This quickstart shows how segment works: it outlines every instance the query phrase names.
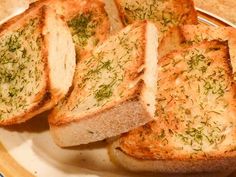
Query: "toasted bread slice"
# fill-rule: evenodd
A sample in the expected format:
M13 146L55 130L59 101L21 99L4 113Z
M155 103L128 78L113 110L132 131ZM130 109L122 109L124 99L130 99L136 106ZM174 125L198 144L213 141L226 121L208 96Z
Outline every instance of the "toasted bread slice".
M143 19L149 20L155 23L159 31L160 31L164 34L171 28L175 26L177 26L185 24L197 24L198 22L197 18L197 14L194 8L194 5L192 0L166 0L162 1L152 0L115 0L116 3L119 10L121 19L125 25L126 25L138 20L145 20ZM160 38L162 37L161 35Z
M204 40L213 40L228 41L230 55L231 63L233 68L233 72L236 73L236 49L235 51L236 45L236 29L232 27L217 27L201 25L186 25L182 27L181 28L182 34L186 43L190 45L198 43L203 41ZM235 76L233 77L236 77L236 74L234 74Z
M98 0L42 0L35 3L31 4L30 8L35 7L40 7L44 5L50 6L51 8L55 9L58 14L63 15L70 29L76 47L77 59L85 57L98 43L102 42L106 39L109 34L110 29L110 25L108 17L106 12L104 8L104 3Z
M235 149L236 145L236 131L235 127L236 123L236 92L229 57L228 48L225 42L211 41L180 51L171 53L159 60L159 67L157 87L158 93L156 100L156 113L157 119L143 126L129 132L120 137L117 141L112 144L110 148L110 154L114 160L127 169L134 171L153 171L174 173L179 172L184 173L217 171L231 169L235 169L236 161L236 153Z
M159 56L161 57L167 54L172 51L181 49L182 48L196 44L200 43L203 41L209 40L213 40L228 41L230 56L231 62L233 69L234 74L236 71L236 49L235 51L236 45L236 29L231 27L219 27L209 26L198 24L200 25L185 25L180 27L176 27L167 32L165 36L161 41L159 47Z
M66 24L53 10L46 7L39 8L31 8L24 13L12 19L0 27L0 51L1 55L0 76L0 124L3 125L14 124L19 123L31 118L35 115L52 108L62 97L64 97L72 83L75 66L75 51L70 32Z
M157 57L158 37L156 27L152 23L146 22L141 22L128 26L117 34L111 37L102 44L93 50L92 56L79 62L77 66L77 70L75 76L75 87L70 96L62 104L57 106L52 112L49 118L50 129L54 139L57 144L63 147L84 144L105 139L122 133L144 124L153 119L155 110L155 99L156 89L155 89L157 77Z
M177 50L184 49L182 48L187 46L185 44L186 40L184 36L181 28L179 27L172 27L161 40L160 43L158 50L159 57L161 58L171 52ZM193 24L192 26L194 26Z

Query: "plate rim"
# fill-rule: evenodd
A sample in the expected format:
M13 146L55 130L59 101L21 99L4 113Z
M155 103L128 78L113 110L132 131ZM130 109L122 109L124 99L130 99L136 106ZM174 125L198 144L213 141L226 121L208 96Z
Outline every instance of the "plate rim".
M224 26L229 26L235 28L236 28L236 24L233 23L215 14L201 8L195 7L196 11L206 15L212 18L213 19L217 20L224 23L226 25ZM11 152L7 150L4 144L4 142L0 141L2 142L0 142L3 147L2 149L0 145L0 150L4 152L2 153L7 153L7 155L11 158L13 158L16 163L17 163L19 167L23 168L22 164L16 159L14 157L11 153ZM0 25L4 23L8 20L17 15L23 12L27 9L27 7L25 8L19 8L16 12L9 16L5 18L0 21ZM205 22L212 25L217 27L218 25L214 24L214 20L213 22L206 19L205 18ZM35 174L33 174L30 172L31 170L24 168L25 172L31 173L34 177ZM198 13L198 17L199 21L204 20L204 17L200 17ZM3 173L4 173L4 169L0 169L0 174Z
M213 18L215 18L215 19L220 21L231 27L236 28L236 24L233 23L228 20L226 20L226 19L215 14L201 8L196 7L195 9L200 12ZM217 24L216 26L218 26Z

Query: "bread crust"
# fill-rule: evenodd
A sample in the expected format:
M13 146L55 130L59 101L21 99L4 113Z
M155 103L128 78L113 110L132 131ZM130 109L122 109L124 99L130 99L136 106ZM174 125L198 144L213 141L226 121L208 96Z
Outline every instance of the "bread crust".
M45 94L45 91L46 93L48 89L48 85L46 84L48 81L48 74L46 74L45 77L45 84L44 88L42 88L40 92L35 96L35 100L39 99L34 106L30 108L27 112L22 113L9 119L10 118L2 120L1 120L0 124L3 125L9 125L23 122L29 119L32 115L36 114L34 112L38 110L40 108L45 105L46 102L48 102L49 98L50 97L48 93ZM13 25L13 27L18 20L20 20L20 22L24 23L24 22L28 17L29 14L31 17L31 14L37 13L38 10L34 8L35 9L28 10L22 14L15 17L2 25L1 25L0 29L0 33L3 34L4 34L5 31ZM43 28L44 24L45 8L41 8L40 10L39 8L39 16L41 16L40 23L39 28L40 26L40 32L42 33ZM47 51L43 48L41 52L43 53L42 61L44 64L44 71L47 71L47 60L46 55L47 57ZM44 38L44 36L41 37Z
M184 36L182 31L180 27L173 27L167 32L164 38L160 41L160 45L158 49L159 54L160 58L161 58L171 52L179 50L183 48L183 44L186 42L186 38ZM195 26L194 24L193 26Z
M44 65L42 78L44 76L43 86L40 92L37 93L34 98L32 104L28 109L21 113L12 117L7 118L0 121L0 125L9 125L21 123L33 117L38 114L50 109L56 104L57 104L59 100L65 96L66 92L60 88L56 86L56 87L52 84L50 76L50 70L53 69L49 67L49 52L46 46L48 46L47 34L44 34L44 29L47 29L47 25L46 22L49 14L56 20L63 20L58 18L53 10L45 6L41 6L41 7L32 5L30 9L26 10L23 14L17 16L7 22L0 27L0 36L10 28L16 28L18 24L24 23L24 21L36 15L40 16L39 29L42 41L41 53L42 53L41 61ZM64 22L61 22L65 25L62 28L70 34L69 30ZM71 60L74 60L74 64L75 66L75 52L74 54L74 59L72 56ZM72 82L72 80L68 82Z
M233 70L235 76L236 66L236 52L234 48L236 47L236 29L232 27L218 27L208 26L200 24L196 25L185 25L178 27L172 28L161 41L160 43L159 52L161 56L163 56L171 52L178 50L200 43L204 41L217 40L224 41L228 41L229 50L231 63Z
M105 5L104 3L98 0L40 0L30 4L29 8L23 13L26 14L24 15L32 13L31 12L40 8L43 6L48 6L56 11L57 14L62 15L63 19L68 23L69 22L78 15L84 14L83 15L89 14L92 10L93 14L92 19L95 23L97 26L95 30L95 34L94 34L90 37L95 38L93 42L90 41L89 43L95 43L80 47L79 42L76 46L77 58L78 60L85 57L90 54L90 52L97 44L101 43L107 38L110 33L110 22L107 14L104 7ZM8 26L13 24L22 19L22 15L21 14L11 19L11 23L7 22L0 27L0 33L2 28L4 29Z
M202 25L198 24L200 25L185 25L179 28L179 29L181 32L186 44L189 45L191 45L196 44L205 40L213 40L228 41L229 49L231 64L233 68L233 72L235 73L236 69L236 49L235 51L236 43L236 29L232 27L215 27Z
M116 96L110 101L104 105L93 108L89 110L74 113L74 115L70 115L72 111L66 109L67 107L73 110L72 105L76 105L78 101L75 97L83 98L84 93L80 86L76 88L83 79L81 76L86 74L82 71L91 71L83 68L89 67L85 63L91 63L90 57L78 63L77 73L75 75L75 80L78 82L74 82L74 89L65 102L55 108L49 116L50 129L55 140L58 145L64 147L78 145L101 140L127 131L145 123L153 119L154 112L150 113L147 109L148 105L144 98L146 93L144 90L148 90L146 80L142 80L145 72L144 68L147 66L147 60L150 56L147 50L147 45L151 45L150 38L150 34L154 34L153 38L157 36L154 31L150 32L156 28L148 22L139 22L128 27L117 35L129 35L128 31L135 31L134 33L139 36L137 44L140 45L135 49L139 51L130 60L131 64L127 65L130 67L125 66L123 80L121 85L119 85L119 89L115 88L114 93L118 94L120 89L126 88L121 98ZM122 48L120 42L118 42L122 37L114 35L109 39L107 43L105 42L93 50L93 56L102 52L106 53L106 47L108 47L109 51L113 51L108 46L112 40L116 41L118 48ZM157 53L155 50L157 47L157 40L156 43L152 48ZM153 62L154 68L157 61L153 58ZM156 74L156 69L154 69L153 74ZM126 86L131 84L130 89ZM152 56L157 56L154 52ZM93 87L91 84L88 88ZM149 36L145 36L149 33ZM154 77L151 74L150 77Z
M152 120L152 116L144 109L144 104L141 100L137 100L132 98L114 106L101 111L94 114L82 118L84 119L78 119L74 118L71 122L66 121L65 124L63 121L55 125L50 123L50 130L53 138L58 146L65 147L72 146L80 144L88 144L88 143L102 140L106 138L115 136L121 132L125 132L130 129L132 129ZM124 118L119 116L119 114L128 114L129 116ZM129 110L134 110L130 113L127 113L131 111ZM64 120L67 118L65 116Z
M188 140L184 139L184 142L178 140L178 135L189 135L188 126L182 133L181 131L185 124L175 116L174 112L171 108L175 109L174 104L182 105L178 100L181 100L181 97L175 97L179 99L173 101L175 103L167 102L171 105L165 107L166 111L170 116L162 120L161 116L156 119L156 120L123 135L110 145L109 151L110 153L111 159L118 163L125 168L132 171L150 171L155 172L178 173L210 172L225 170L231 170L235 169L236 157L235 145L233 144L236 130L229 128L228 133L224 137L226 140L221 141L217 146L220 146L215 149L203 145L209 142L201 140L203 144L200 151L193 149L197 147L194 144L195 139L191 141L190 148L188 146ZM221 51L214 60L215 63L213 67L220 66L224 68L225 72L225 79L229 83L224 94L226 94L223 99L227 99L230 103L226 113L222 113L220 119L228 123L223 123L227 129L230 123L235 124L233 119L236 114L235 103L235 90L236 86L233 80L232 69L230 62L230 58L228 50L227 42L211 41L210 42L204 41L203 43L178 51L168 54L159 60L159 64L162 66L166 66L170 59L174 59L180 57L186 57L192 50L201 51L202 46L209 47L205 49L206 53L214 51ZM194 108L198 106L193 100L193 105L196 104L192 109L186 109L191 112L184 112L184 114L192 116L194 115ZM178 66L175 66L174 72L178 72L178 67L185 68L180 61ZM168 82L179 84L170 78L175 76L173 75L169 74ZM166 95L162 84L162 95ZM182 104L184 105L189 103L183 101ZM204 136L211 138L207 133ZM157 111L157 114L161 115L163 114ZM192 127L193 128L199 126L196 121L197 125ZM165 125L164 121L169 122ZM196 86L193 84L191 88ZM195 91L191 94L195 95ZM170 72L171 68L167 71ZM223 145L220 144L224 141ZM168 93L168 87L166 89ZM211 129L215 129L212 126ZM181 132L180 134L175 132ZM178 93L177 87L176 92ZM188 63L188 65L193 63Z
M87 54L88 56L90 52L98 43L102 43L108 36L110 32L110 24L107 13L106 12L104 7L105 5L104 3L98 0L67 0L42 0L34 3L30 5L30 8L34 7L37 8L42 7L40 6L46 5L56 10L57 14L59 14L63 16L64 20L68 23L72 20L78 16L82 14L84 15L88 15L92 12L91 20L94 21L97 26L95 29L94 33L91 37L95 38L95 41L92 42L96 43L96 45L92 44L89 44L85 46L80 46L80 43L75 42L76 46L77 58L78 60L85 57ZM71 28L71 32L73 31ZM90 43L92 43L91 40Z
M232 154L228 156L217 156L210 159L170 159L150 160L138 159L129 155L128 155L120 149L118 140L116 141L111 144L110 144L108 148L108 152L112 162L130 171L141 172L150 172L173 173L187 173L210 172L216 172L229 171L233 171L235 168L236 163L235 152Z
M74 116L72 117L66 116L66 112L58 117L58 115L57 115L60 109L54 108L49 116L49 124L52 126L58 127L62 126L66 126L72 123L78 123L82 121L86 121L88 119L96 119L93 117L96 117L101 114L105 114L107 112L111 111L113 108L118 107L120 106L118 105L125 105L126 103L135 101L139 102L141 101L139 98L141 88L143 84L144 83L140 81L137 85L138 85L136 88L131 91L127 97L117 101L113 102L110 104L105 106L101 109L97 109L96 112L91 112L91 114L79 115L75 117ZM137 96L134 96L135 95Z
M181 15L181 20L180 24L176 25L189 24L197 24L198 22L197 17L197 13L195 9L194 8L194 2L191 0L169 0L172 2L166 2L172 4L174 9L171 10L176 10L176 14ZM126 13L124 7L122 7L122 1L124 0L115 0L116 5L119 11L120 18L124 25L126 25L133 22L135 20L127 14ZM165 12L166 9L159 9L157 10ZM125 2L129 3L128 0ZM148 18L145 20L149 20ZM143 3L142 1L141 3ZM142 20L141 18L140 20Z

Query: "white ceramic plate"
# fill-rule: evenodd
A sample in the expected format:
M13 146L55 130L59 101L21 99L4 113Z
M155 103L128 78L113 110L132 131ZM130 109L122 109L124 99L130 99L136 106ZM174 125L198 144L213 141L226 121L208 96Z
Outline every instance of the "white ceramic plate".
M73 148L63 149L55 145L48 131L47 117L46 113L31 120L26 123L9 128L0 128L0 141L11 156L25 169L36 176L43 177L93 177L97 176L106 177L116 177L161 176L177 176L177 175L145 174L136 174L128 172L118 167L111 163L108 155L105 142L101 142L93 144ZM233 24L219 17L198 8L199 14L199 21L208 25L219 26L234 26ZM180 175L181 176L227 176L231 172L224 172L221 174L212 174ZM15 14L23 10L20 8L15 10ZM0 162L1 160L1 152L0 154ZM109 9L112 12L113 14L113 10ZM18 174L14 175L18 177ZM1 168L0 173L1 175Z

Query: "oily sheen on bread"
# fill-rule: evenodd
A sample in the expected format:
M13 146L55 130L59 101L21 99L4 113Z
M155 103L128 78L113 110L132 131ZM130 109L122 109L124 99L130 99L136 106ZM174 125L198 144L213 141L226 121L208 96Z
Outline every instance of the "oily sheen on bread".
M147 22L140 22L128 26L115 35L106 40L103 44L97 47L92 51L92 55L78 63L74 80L74 89L68 98L61 104L54 108L49 117L49 121L51 133L55 141L58 145L63 147L84 144L97 141L123 133L144 124L153 119L154 115L154 106L156 91L157 56L158 38L157 30L154 24Z
M20 15L0 26L0 54L1 52L0 69L0 124L5 125L14 124L23 122L44 111L52 108L60 99L64 97L72 83L75 66L75 53L74 46L69 29L66 24L53 10L44 6L40 8L32 8Z
M158 29L162 35L158 36L160 40L166 32L173 27L185 24L197 24L198 22L197 18L197 14L194 8L193 0L166 0L162 1L152 0L115 0L117 6L119 11L122 22L126 25L134 22L140 20L149 20L155 23Z
M158 78L157 87L158 93L156 99L156 118L155 120L129 132L123 135L110 145L109 151L112 160L116 162L125 168L134 171L151 171L156 172L179 173L208 172L235 169L236 161L235 141L236 139L235 132L236 100L236 86L233 80L232 70L229 59L228 47L226 42L212 41L198 44L186 49L168 54L159 60Z
M34 7L39 8L44 5L46 5L56 10L56 13L62 15L67 23L72 34L73 42L75 43L76 49L77 59L83 58L86 55L98 44L106 39L109 34L110 30L110 25L108 17L106 12L104 8L104 3L98 0L41 0L31 4L30 8Z

